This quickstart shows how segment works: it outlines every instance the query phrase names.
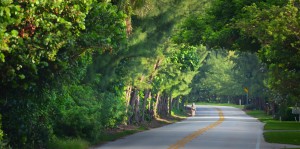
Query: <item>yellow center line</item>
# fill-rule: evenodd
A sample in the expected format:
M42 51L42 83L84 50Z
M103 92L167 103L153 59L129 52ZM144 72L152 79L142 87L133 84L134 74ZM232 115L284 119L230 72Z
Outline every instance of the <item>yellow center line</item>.
M191 141L197 137L201 135L205 132L221 124L224 120L224 116L222 110L221 110L218 108L217 108L219 116L219 117L218 121L215 122L204 128L198 130L189 135L178 141L174 144L173 144L167 149L179 149L184 147L187 143Z

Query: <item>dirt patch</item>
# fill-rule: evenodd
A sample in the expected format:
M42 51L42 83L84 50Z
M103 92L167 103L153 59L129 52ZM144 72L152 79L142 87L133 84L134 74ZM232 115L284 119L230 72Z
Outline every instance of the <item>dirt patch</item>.
M171 116L173 117L156 118L150 121L146 121L136 125L120 125L116 128L111 130L108 130L109 133L116 133L128 130L135 130L142 131L151 129L160 127L174 123L186 119L185 117Z
M154 119L150 121L143 122L139 124L133 125L119 125L119 126L115 128L109 129L106 130L105 133L110 134L114 134L129 130L136 130L141 131L164 126L170 124L187 119L183 117L172 116L174 117L157 118Z
M165 125L171 124L185 119L186 118L176 117L169 117L165 118L156 118L149 122L147 122L143 124L142 125L147 128L149 129L161 127Z

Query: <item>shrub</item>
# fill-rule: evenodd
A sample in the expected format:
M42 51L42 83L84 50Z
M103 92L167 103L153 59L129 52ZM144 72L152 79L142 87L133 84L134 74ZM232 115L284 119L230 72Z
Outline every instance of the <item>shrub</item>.
M8 141L12 148L44 148L49 140L53 133L52 128L52 121L50 117L51 113L51 101L46 98L48 95L48 91L45 91L45 93L36 92L33 95L32 91L24 91L19 93L12 94L14 93L7 94L7 98L5 104L1 104L2 124L2 129L5 134L5 139Z
M245 105L244 108L246 110L255 110L256 108L257 107L253 104L247 104L249 105Z
M64 87L61 91L57 92L58 96L56 100L56 114L54 118L52 118L56 121L54 130L56 135L60 137L77 137L82 138L89 141L94 142L98 140L104 128L109 128L114 127L124 121L126 108L125 103L119 96L118 94L108 92L102 93L98 93L96 89L91 86L87 85L70 85Z
M2 124L1 113L0 116L0 142L2 142L3 138L3 134L4 136L2 129Z
M1 108L3 129L5 133L10 145L14 148L43 148L46 144L46 143L52 135L52 122L50 118L51 112L51 103L47 100L41 100L46 98L42 95L33 97L33 96L24 95L23 99L19 99L22 97L17 97L14 99L9 99L5 105Z
M281 116L281 120L286 121L294 121L296 116L297 119L298 117L298 115L294 114L292 114L292 108L290 107L281 107L279 110L278 115L277 113L276 117L278 120Z
M69 86L65 86L61 91L57 92L58 98L57 96L56 103L57 107L56 108L56 114L54 118L56 123L54 129L56 134L60 137L79 137L88 140L92 141L96 139L99 135L102 128L100 116L101 116L100 109L102 104L96 100L96 96L92 89L88 86L78 85L71 85Z

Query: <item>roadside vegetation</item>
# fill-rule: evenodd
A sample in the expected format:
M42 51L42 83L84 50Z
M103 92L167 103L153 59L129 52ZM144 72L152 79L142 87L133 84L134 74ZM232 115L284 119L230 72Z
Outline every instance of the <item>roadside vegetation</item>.
M181 115L187 103L200 102L247 104L247 109L258 109L265 110L277 119L288 120L295 118L290 116L291 107L300 105L300 57L299 49L300 21L299 2L292 0L281 1L265 0L154 0L64 0L51 1L37 0L1 0L0 7L0 148L20 148L29 149L65 146L68 147L93 145L105 140L107 133L123 126L146 126L157 120L168 121L175 115Z
M300 131L300 123L296 121L282 121L274 119L271 115L267 115L265 111L253 110L255 111L246 111L247 114L256 118L265 123L264 128L265 132L264 133L264 137L267 142L272 143L291 144L296 145L300 145L300 137L299 139Z

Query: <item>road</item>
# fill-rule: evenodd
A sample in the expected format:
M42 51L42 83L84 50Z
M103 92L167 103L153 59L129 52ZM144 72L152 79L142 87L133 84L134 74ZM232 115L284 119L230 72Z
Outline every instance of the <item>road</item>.
M262 134L263 132L263 123L259 122L258 120L247 115L241 110L233 107L217 106L197 106L196 116L190 117L183 121L179 122L159 128L158 128L128 136L122 139L104 144L96 149L177 149L181 148L190 149L264 149L277 149L287 147L294 147L290 146L277 144L271 144L264 142Z

